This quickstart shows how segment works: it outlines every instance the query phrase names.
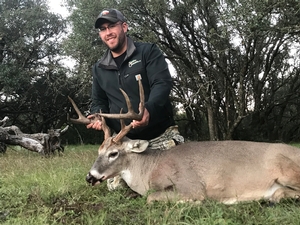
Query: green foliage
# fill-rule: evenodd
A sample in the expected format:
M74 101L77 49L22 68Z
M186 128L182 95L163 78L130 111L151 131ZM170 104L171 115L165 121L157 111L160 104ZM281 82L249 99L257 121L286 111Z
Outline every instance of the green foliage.
M238 225L243 224L247 225L260 224L268 225L279 224L299 224L300 220L299 201L285 200L271 207L267 202L252 202L233 205L224 205L208 199L199 205L189 204L161 203L146 204L146 197L139 197L134 199L128 198L128 190L123 190L108 192L105 182L95 187L88 186L85 180L86 174L96 158L98 146L92 145L84 146L67 146L64 155L45 158L37 154L18 148L9 148L6 154L0 156L0 224L11 225L72 224L103 224L107 225L122 224L127 225L146 224L151 225L172 224L211 224Z
M31 133L46 132L52 128L61 128L67 125L67 113L71 105L66 97L70 95L84 111L87 111L89 106L90 88L90 80L84 82L76 76L72 76L71 72L64 66L62 61L64 54L61 43L67 31L66 20L59 15L49 12L45 1L29 0L6 0L0 2L0 15L1 21L6 21L0 25L0 118L7 116L11 119L7 125L16 125L25 133ZM80 134L74 136L75 141ZM71 144L74 140L68 140Z
M72 86L67 81L67 71L57 57L63 54L59 43L66 28L66 22L58 15L49 12L45 1L27 0L5 0L0 2L0 15L1 21L6 21L0 24L0 93L1 97L0 118L7 116L10 118L10 122L20 127L23 132L47 132L48 129L62 126L66 119L60 120L61 115L66 115L65 109L67 105L67 96Z

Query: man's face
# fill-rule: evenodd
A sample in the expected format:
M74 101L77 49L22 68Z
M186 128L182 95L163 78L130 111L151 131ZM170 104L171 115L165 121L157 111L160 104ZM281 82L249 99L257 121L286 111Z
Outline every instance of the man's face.
M99 35L103 42L111 51L116 56L123 53L126 49L126 34L128 27L128 25L124 22L118 21L120 22L114 23L105 23L100 26L99 31Z

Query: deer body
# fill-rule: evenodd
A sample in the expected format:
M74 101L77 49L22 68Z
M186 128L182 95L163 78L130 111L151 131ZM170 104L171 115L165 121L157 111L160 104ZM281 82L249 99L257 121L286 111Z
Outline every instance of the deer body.
M147 149L147 141L124 139L121 145L105 145L112 142L109 138L99 149L99 155L90 172L87 179L92 177L98 181L102 181L120 174L131 189L142 195L146 195L150 191L155 191L147 196L149 202L156 200L167 201L201 201L207 198L217 200L229 204L237 202L264 199L276 202L285 197L298 197L300 193L300 149L284 144L277 144L241 141L225 141L191 142L180 145L165 151Z

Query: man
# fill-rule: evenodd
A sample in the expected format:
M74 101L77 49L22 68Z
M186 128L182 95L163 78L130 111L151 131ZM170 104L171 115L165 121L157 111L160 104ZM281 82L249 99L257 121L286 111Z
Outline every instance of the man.
M172 106L169 99L169 95L172 87L172 81L167 64L163 55L155 44L134 42L131 38L127 36L128 25L124 16L121 12L115 9L108 9L101 12L96 21L95 28L99 29L99 36L108 49L102 58L93 67L92 103L91 108L91 114L100 112L107 113L119 113L122 108L124 113L128 110L124 97L118 88L121 88L128 94L134 110L138 113L139 100L138 78L141 78L144 90L145 98L145 110L141 121L126 121L127 124L131 122L134 128L126 135L131 139L138 139L149 140L149 146L153 148L167 149L179 143L183 142L183 137L179 135L178 131L173 118ZM117 133L120 131L120 121L115 119L106 119L107 125ZM101 121L99 120L86 126L90 128L101 130L102 126ZM92 114L87 118L93 118Z

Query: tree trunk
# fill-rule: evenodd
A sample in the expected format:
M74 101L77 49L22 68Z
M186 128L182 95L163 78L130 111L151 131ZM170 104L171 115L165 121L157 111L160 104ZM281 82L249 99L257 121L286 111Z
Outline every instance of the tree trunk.
M213 111L210 105L207 105L207 111L208 121L208 125L210 138L211 142L213 140L217 140L215 131L215 127L214 122L215 124Z

